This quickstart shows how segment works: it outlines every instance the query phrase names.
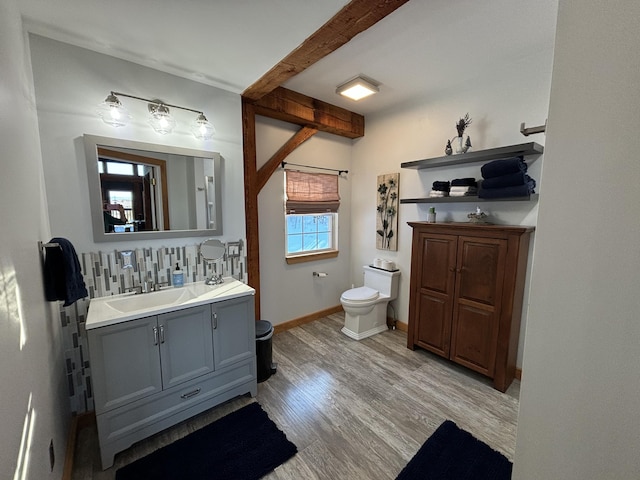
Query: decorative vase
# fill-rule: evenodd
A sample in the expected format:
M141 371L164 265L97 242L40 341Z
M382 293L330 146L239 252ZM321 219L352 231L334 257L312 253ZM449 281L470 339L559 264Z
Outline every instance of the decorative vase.
M468 149L466 145L468 139L468 135L463 133L462 136L458 136L453 138L451 142L454 154L460 154L465 153Z

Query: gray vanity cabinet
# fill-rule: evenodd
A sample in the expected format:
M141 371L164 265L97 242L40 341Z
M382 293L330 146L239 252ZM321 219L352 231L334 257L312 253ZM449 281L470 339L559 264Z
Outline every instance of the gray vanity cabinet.
M243 298L238 298L212 304L213 336L214 345L213 349L216 369L222 368L255 356L255 324L250 325L241 319L251 318L255 315L252 302L248 302Z
M134 443L236 396L248 393L255 397L257 392L255 341L254 298L252 293L242 296L90 329L88 333L96 416L102 464L105 469L113 464L115 454L129 447Z
M112 325L88 331L88 335L91 364L91 377L95 408L97 413L115 408L162 391L162 373L158 347L155 343L154 333L157 329L157 317L153 316Z
M214 370L210 304L134 320L93 330L89 334L89 345L92 361L92 366L95 408L97 412L111 409L150 395L210 372Z
M210 304L167 313L158 316L158 342L160 349L162 380L163 389L166 389L210 372L214 371L211 311Z

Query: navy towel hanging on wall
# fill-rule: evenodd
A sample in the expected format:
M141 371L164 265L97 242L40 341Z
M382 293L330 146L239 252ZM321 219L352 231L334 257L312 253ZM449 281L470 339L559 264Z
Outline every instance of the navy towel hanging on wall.
M47 247L46 252L44 266L44 272L45 296L48 301L53 301L64 300L64 306L68 306L80 299L88 296L82 273L80 264L75 250L70 241L64 238L56 237L51 239L49 243L54 243L59 245L59 247Z

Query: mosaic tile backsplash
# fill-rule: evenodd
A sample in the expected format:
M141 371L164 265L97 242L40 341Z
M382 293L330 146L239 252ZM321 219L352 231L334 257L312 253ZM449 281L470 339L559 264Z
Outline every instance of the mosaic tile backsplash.
M214 273L233 277L246 283L246 263L245 242L241 240L235 242L226 242L226 254L221 260L209 263L203 261L199 255L199 244L176 247L144 248L78 253L84 279L90 297L80 300L68 307L63 307L60 301L60 317L62 326L67 379L72 412L77 414L86 412L94 409L91 385L91 374L85 325L90 298L121 294L146 281L158 284L171 284L171 274L177 263L184 273L185 283L203 281ZM120 251L132 251L132 267L125 267Z

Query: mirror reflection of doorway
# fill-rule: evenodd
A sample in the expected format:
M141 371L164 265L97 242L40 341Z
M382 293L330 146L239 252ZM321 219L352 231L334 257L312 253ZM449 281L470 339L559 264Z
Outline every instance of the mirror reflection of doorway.
M166 161L154 158L98 147L98 169L100 177L102 201L105 212L105 232L148 231L155 231L169 228L169 217L166 175ZM124 212L125 219L120 219L119 211L120 207ZM120 220L124 220L124 224Z

